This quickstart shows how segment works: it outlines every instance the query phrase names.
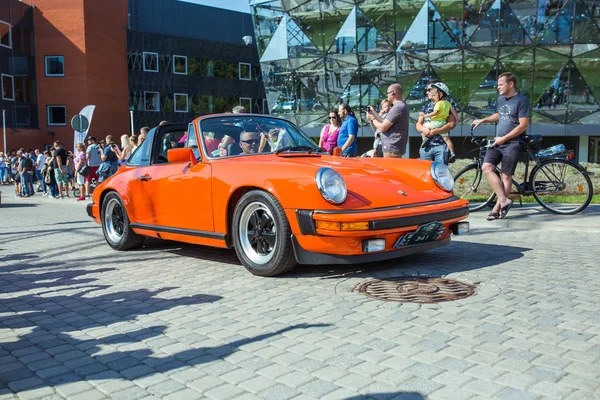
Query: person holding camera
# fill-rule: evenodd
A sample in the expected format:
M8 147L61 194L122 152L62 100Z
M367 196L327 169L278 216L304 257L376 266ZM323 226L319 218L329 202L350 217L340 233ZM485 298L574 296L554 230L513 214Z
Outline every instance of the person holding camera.
M102 164L98 170L98 175L100 175L99 181L102 181L107 178L115 174L118 169L119 165L119 160L121 156L121 152L116 144L114 143L114 139L112 135L107 135L105 140L106 144L104 148L101 156Z
M371 129L373 130L374 134L373 152L372 157L383 157L383 154L381 140L381 131L376 128L373 124L374 119L371 119L370 122ZM383 100L380 104L380 109L379 114L381 118L385 118L389 112L393 104L388 100ZM367 120L369 120L369 115L367 112Z
M380 135L382 146L383 158L401 158L406 151L408 136L409 115L407 105L402 99L403 87L399 84L391 84L387 90L387 100L392 103L392 107L385 117L379 116L371 106L367 106L367 117L372 127L381 132Z

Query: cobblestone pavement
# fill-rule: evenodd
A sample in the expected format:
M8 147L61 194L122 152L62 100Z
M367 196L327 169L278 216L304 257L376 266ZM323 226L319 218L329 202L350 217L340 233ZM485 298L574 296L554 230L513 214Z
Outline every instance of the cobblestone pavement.
M234 252L153 240L139 251L115 252L106 245L99 226L88 220L84 205L67 200L4 199L0 217L0 399L62 398L91 400L104 398L227 399L488 399L600 399L600 283L598 239L600 208L590 208L573 226L551 222L568 220L536 209L511 210L512 226L485 222L483 213L472 215L473 233L458 238L448 247L384 263L344 267L300 268L278 279L254 277L241 267ZM379 302L350 290L367 279L413 274L449 277L476 284L477 295L460 301L428 305ZM536 213L538 224L526 225Z

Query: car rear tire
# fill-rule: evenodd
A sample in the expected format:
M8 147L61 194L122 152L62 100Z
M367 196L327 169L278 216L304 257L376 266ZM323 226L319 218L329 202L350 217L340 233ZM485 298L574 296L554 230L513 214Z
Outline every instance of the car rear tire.
M279 202L269 193L257 190L253 190L245 194L236 205L233 217L232 228L233 243L238 257L245 268L254 275L269 277L285 273L293 269L296 263L292 247L290 226L283 209Z
M116 250L128 250L138 248L142 246L146 237L136 234L131 228L126 210L120 197L115 191L107 194L102 203L101 212L102 229L106 240L110 247Z

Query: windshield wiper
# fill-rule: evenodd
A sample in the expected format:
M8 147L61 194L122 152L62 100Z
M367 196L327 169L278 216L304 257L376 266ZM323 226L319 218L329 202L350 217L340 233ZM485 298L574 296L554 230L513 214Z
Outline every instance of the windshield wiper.
M275 153L277 155L285 151L308 151L308 155L309 154L316 150L314 147L308 146L287 146L277 150Z

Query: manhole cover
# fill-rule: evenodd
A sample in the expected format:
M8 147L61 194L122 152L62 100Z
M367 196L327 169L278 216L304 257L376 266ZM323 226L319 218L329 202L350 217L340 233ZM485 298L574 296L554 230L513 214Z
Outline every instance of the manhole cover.
M435 303L463 299L474 294L475 290L475 286L454 280L441 278L417 277L397 277L384 280L374 279L361 283L352 290L361 293L378 300L389 301L413 303Z

